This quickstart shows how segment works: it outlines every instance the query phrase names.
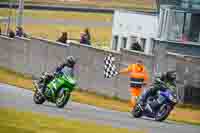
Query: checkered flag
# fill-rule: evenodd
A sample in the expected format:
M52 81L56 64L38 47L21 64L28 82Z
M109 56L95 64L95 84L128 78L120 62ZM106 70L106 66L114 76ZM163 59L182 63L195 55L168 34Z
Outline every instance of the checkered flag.
M104 62L104 78L110 78L115 76L118 75L117 69L115 63L114 65L115 58L116 57L114 57L110 54L109 56L105 57Z

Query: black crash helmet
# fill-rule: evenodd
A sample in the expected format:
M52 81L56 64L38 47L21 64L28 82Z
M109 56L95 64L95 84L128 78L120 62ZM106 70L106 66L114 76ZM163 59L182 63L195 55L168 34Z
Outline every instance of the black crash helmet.
M75 67L74 66L76 63L76 58L72 56L68 56L66 60L66 62L67 66L71 67Z
M176 71L168 71L166 75L167 79L172 81L176 80Z

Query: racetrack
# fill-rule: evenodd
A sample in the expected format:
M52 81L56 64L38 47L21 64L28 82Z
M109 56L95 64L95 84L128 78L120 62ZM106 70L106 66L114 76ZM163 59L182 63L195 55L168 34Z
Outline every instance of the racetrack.
M177 123L169 121L168 121L161 123L146 119L136 119L132 118L130 114L126 113L99 108L93 106L71 102L63 109L60 109L56 108L54 104L49 103L45 102L45 104L41 105L37 105L33 103L32 97L33 93L30 91L20 88L3 84L0 84L0 107L15 107L17 110L22 111L27 111L38 112L47 113L48 115L57 116L61 116L67 119L73 119L84 120L93 121L99 124L110 125L114 126L115 127L119 127L140 130L144 130L150 133L167 133L171 132L180 133L199 133L200 131L200 126L196 126L192 125Z

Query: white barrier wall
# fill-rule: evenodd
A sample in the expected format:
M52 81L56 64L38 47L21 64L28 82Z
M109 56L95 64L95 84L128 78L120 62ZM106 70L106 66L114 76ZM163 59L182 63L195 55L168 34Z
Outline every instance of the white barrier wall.
M130 98L129 91L128 93L129 85L128 75L122 75L108 79L104 79L103 70L104 72L104 59L107 55L111 53L115 56L118 63L117 65L121 68L127 67L128 64L135 63L136 60L139 59L143 60L148 70L151 80L156 72L161 70L163 71L170 70L178 68L178 74L179 86L183 85L185 79L183 78L186 71L186 66L193 66L193 70L197 71L198 65L199 60L194 63L186 63L185 59L178 57L175 55L169 54L165 60L156 56L151 55L147 55L143 53L121 49L121 53L110 51L106 51L101 49L97 49L89 46L73 44L62 44L42 39L36 38L31 38L31 40L18 38L12 39L4 37L0 37L0 66L8 68L18 72L29 74L36 76L40 76L41 73L45 71L51 71L67 57L67 56L72 55L78 58L78 62L76 68L76 74L79 84L79 86L83 89L95 92L101 94L109 96L116 96L122 99L126 100ZM185 95L183 87L178 87L178 93L182 98ZM159 64L167 63L163 65L159 65ZM180 77L180 73L184 75ZM195 84L198 85L198 82ZM184 100L184 98L181 99Z

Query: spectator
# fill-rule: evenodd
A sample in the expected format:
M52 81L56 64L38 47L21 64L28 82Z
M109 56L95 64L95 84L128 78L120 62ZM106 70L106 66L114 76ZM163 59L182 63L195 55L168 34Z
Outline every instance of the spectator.
M67 43L68 37L68 36L67 32L63 32L62 35L57 41L63 43Z
M81 33L80 43L85 44L86 44L87 41L86 40L85 34L82 32Z
M85 33L87 40L88 44L90 45L91 40L91 36L88 28L85 29Z
M138 51L142 51L142 48L138 42L136 42L132 44L131 49L134 50Z
M16 34L16 36L21 37L27 37L27 36L24 32L23 28L21 27L17 27Z
M13 30L9 29L8 35L10 38L14 38L15 36L15 34Z
M90 43L91 38L90 33L88 28L86 28L82 34L81 32L81 36L80 43L84 44L91 45L91 41Z

